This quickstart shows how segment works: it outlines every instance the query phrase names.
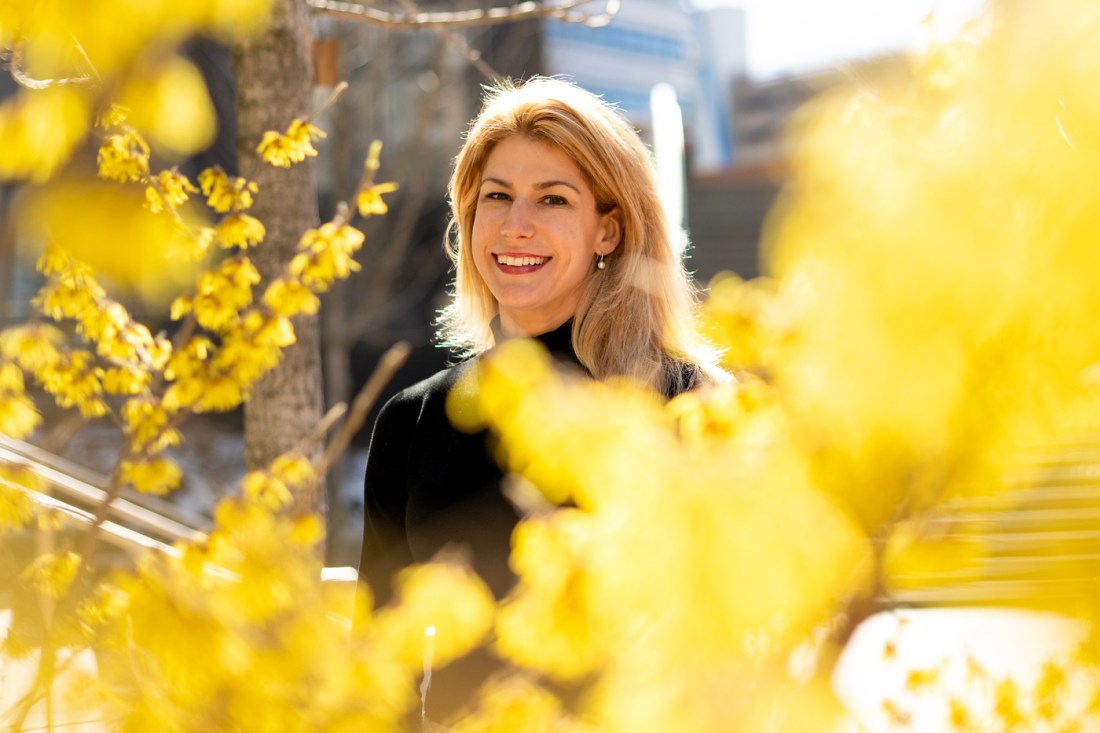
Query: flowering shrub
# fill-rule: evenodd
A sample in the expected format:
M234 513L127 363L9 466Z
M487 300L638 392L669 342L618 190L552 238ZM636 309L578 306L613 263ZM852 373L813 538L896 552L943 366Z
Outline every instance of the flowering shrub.
M481 361L448 402L458 425L495 431L515 502L527 513L514 535L515 590L499 604L463 566L444 562L404 570L395 603L372 611L368 587L354 601L320 580L321 523L294 500L321 478L304 454L285 454L218 505L213 532L109 573L96 565L96 528L75 536L59 533L60 517L37 500L42 482L24 466L0 465L0 531L4 542L33 537L33 557L11 560L18 599L37 621L16 620L6 632L0 661L35 660L33 683L0 708L4 726L20 731L36 716L81 711L124 730L396 730L415 717L419 677L488 641L517 672L491 679L458 730L825 731L855 724L830 687L831 668L856 626L929 568L956 566L984 549L934 541L926 521L958 497L1005 497L1000 479L1025 448L1096 425L1095 375L1100 335L1088 314L1100 308L1096 255L1100 107L1094 100L1100 13L1086 0L1061 0L989 16L917 61L911 87L827 96L809 105L795 127L794 171L765 243L771 278L747 284L731 277L714 282L701 316L738 380L665 403L629 381L583 382L555 372L534 344L509 343ZM188 415L236 408L295 337L292 317L317 312L320 294L355 270L363 234L349 224L351 207L301 237L298 255L264 290L248 252L264 245L265 225L247 212L264 192L252 181L212 168L193 181L159 159L193 152L208 140L213 118L195 70L166 50L191 31L226 37L262 26L265 2L196 0L146 7L69 1L0 7L0 40L12 48L16 72L30 84L0 109L0 172L34 182L23 213L27 236L44 242L37 264L46 282L33 302L43 318L0 332L0 432L20 439L42 421L27 391L29 383L87 420L111 419L125 436L107 501L127 486L157 495L179 486L181 472L166 455ZM932 669L910 669L908 692L946 696L944 729L1036 730L1065 721L1052 711L1071 676L1094 684L1095 637L1088 637L1073 674L1053 663L1029 696L989 673L974 674L990 691L989 710L967 707ZM319 130L301 116L255 142L265 162L284 169L314 156ZM176 327L172 340L132 318L111 287L146 287L162 298ZM375 182L380 152L374 145L350 202L363 216L384 214L392 184ZM69 158L88 139L96 139L98 177L85 179ZM79 671L81 649L95 650L96 679L62 688L54 682ZM896 728L909 724L903 702L883 700ZM584 689L576 705L556 697L561 684Z

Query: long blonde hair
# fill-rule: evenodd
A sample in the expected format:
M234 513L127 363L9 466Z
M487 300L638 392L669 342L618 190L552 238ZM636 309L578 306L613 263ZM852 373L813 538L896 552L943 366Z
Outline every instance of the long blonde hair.
M482 171L495 144L515 134L554 145L569 156L585 176L602 214L619 207L622 226L621 244L606 258L606 267L589 277L573 319L572 342L578 359L596 379L614 375L631 376L662 391L680 391L686 365L695 365L696 376L707 382L721 378L714 352L701 341L694 322L695 290L671 244L669 226L659 198L653 160L632 126L616 109L585 90L560 79L537 77L520 84L507 81L488 89L482 110L472 123L456 160L449 187L452 216L446 247L456 269L452 303L440 314L440 341L465 356L479 353L495 345L490 323L497 312L496 301L475 266L470 246Z

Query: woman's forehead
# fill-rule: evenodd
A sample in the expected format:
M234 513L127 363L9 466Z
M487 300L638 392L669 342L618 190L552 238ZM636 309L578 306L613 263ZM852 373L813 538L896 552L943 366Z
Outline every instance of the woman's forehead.
M549 142L516 135L500 140L488 153L479 179L491 178L510 183L526 183L539 184L559 180L577 186L589 187L587 177L574 160L561 148Z

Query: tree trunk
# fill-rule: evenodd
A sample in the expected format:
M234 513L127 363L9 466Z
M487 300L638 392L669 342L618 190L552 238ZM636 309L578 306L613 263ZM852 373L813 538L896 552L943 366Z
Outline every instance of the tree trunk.
M264 243L254 251L254 261L264 281L259 288L284 271L304 230L318 225L318 217L313 167L309 159L286 171L259 162L255 150L265 130L284 131L293 118L307 116L312 109L311 32L309 13L305 0L274 0L272 23L265 33L239 45L232 51L237 88L237 145L241 173L260 185L253 214L266 224L267 234ZM323 403L319 329L316 317L294 319L297 343L285 351L282 363L257 383L245 408L245 458L248 469L264 467L279 455L298 445L321 420ZM322 513L325 508L325 492L316 489L310 497L299 497L299 501Z

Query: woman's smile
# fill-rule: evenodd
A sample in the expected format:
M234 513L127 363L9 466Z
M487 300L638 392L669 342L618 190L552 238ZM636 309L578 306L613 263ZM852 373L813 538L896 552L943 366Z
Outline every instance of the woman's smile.
M550 257L519 253L499 253L495 255L498 266L503 271L510 274L523 274L536 271L550 261Z

